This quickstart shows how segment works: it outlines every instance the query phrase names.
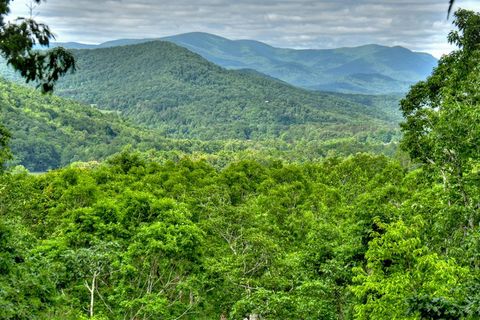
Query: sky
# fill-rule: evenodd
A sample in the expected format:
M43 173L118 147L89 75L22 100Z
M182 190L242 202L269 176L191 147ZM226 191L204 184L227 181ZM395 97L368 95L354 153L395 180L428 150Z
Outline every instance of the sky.
M261 41L276 47L317 49L355 46L373 43L390 46L400 45L415 51L428 52L438 57L454 49L447 43L446 36L452 28L452 19L447 20L448 0L385 0L381 1L365 0L159 0L49 0L33 9L33 15L38 21L48 24L56 35L57 41L64 42L100 43L106 41L123 38L155 38L190 32L208 32L231 39L251 39ZM30 0L13 0L11 17L28 16ZM456 0L458 7L480 10L480 0Z

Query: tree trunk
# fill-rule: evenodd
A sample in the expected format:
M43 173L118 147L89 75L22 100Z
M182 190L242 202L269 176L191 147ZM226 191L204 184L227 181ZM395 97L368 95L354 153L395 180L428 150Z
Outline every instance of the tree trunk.
M96 285L96 279L98 275L98 272L94 272L93 276L92 277L91 285L89 285L85 280L85 285L88 290L90 294L90 298L89 315L90 318L93 318L94 314L94 296Z

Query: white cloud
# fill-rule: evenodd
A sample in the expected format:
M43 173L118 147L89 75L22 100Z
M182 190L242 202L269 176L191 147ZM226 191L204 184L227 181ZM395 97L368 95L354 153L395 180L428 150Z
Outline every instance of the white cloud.
M342 46L352 46L374 43L386 45L396 45L400 44L417 51L426 51L438 56L451 50L446 40L446 36L451 28L451 21L446 21L447 0L305 0L165 0L161 1L149 0L79 0L75 1L49 0L37 9L39 19L50 25L57 35L59 41L72 41L94 43L121 38L140 38L159 37L186 32L199 31L214 33L231 39L247 38L259 40L278 47L327 48ZM29 0L16 0L12 2L13 15L26 15L28 11L25 5ZM472 9L479 8L477 0L457 0L464 7Z

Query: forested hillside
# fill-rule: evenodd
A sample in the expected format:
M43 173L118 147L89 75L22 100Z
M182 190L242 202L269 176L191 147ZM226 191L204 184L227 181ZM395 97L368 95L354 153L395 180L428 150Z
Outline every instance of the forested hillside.
M281 158L291 161L306 161L323 157L330 154L346 155L364 151L393 155L397 147L395 134L387 130L378 132L378 139L368 138L375 133L376 128L365 128L365 132L360 132L354 137L336 138L335 136L327 137L321 141L315 140L309 141L305 139L297 140L287 136L282 139L271 139L260 141L226 140L203 141L196 139L175 139L167 138L165 133L134 125L115 112L101 111L95 107L50 95L44 95L33 89L0 80L0 120L13 135L10 145L15 159L9 165L21 164L32 171L44 171L61 167L77 161L100 161L128 146L143 151L149 150L165 159L177 158L187 154L209 159L221 167L232 160L246 158ZM364 96L368 104L381 103L382 98ZM380 101L370 101L370 99L380 99ZM384 143L393 139L393 143Z
M9 129L13 136L11 143L13 153L15 157L14 163L20 163L34 171L44 171L48 169L56 168L77 161L100 160L106 156L122 150L127 144L143 150L162 146L165 142L153 132L139 129L125 122L115 113L102 113L95 108L64 99L49 95L42 95L37 91L0 80L0 97L1 123Z
M141 150L154 150L158 152L171 151L175 154L190 154L194 152L207 153L221 152L227 142L222 143L165 139L159 132L136 127L113 112L101 112L96 108L51 95L43 95L32 89L13 84L0 79L0 108L1 112L0 121L10 132L12 136L10 144L14 158L10 165L20 164L33 171L44 171L61 167L77 161L99 161L129 146L134 149ZM230 148L234 151L239 151L250 147L247 145L231 143Z
M74 51L78 67L77 72L62 79L57 89L58 94L91 104L96 104L100 109L117 110L137 123L161 130L171 137L210 139L236 139L257 140L287 136L291 139L323 140L334 137L352 137L362 132L373 137L380 132L394 132L399 118L396 108L396 98L385 97L379 104L357 103L353 97L348 99L331 94L315 93L295 88L279 81L250 72L228 71L205 60L198 55L168 42L155 41L143 44L102 49Z
M291 161L303 161L320 158L330 154L346 155L364 151L394 155L399 137L397 125L400 119L397 104L398 96L341 95L313 93L293 87L253 71L227 71L182 48L166 42L152 42L139 45L93 50L81 50L73 52L77 58L77 72L62 80L55 93L84 102L86 106L61 98L43 97L29 89L4 83L4 121L13 134L12 147L16 160L10 164L21 164L34 171L43 171L65 165L75 161L100 160L120 150L126 145L142 150L167 151L214 156L219 164L244 157L279 157Z
M268 154L290 160L305 160L319 158L331 153L348 155L362 150L393 155L399 136L398 123L401 119L397 104L400 96L379 96L314 93L295 88L277 80L249 70L229 71L217 66L182 48L166 42L152 42L138 45L92 50L74 50L77 61L77 72L61 80L55 93L92 105L89 109L92 117L113 117L119 115L134 122L145 139L127 140L118 138L108 147L90 148L98 139L85 139L84 144L77 141L83 134L58 135L53 132L47 117L34 117L30 121L44 123L30 126L44 128L33 148L26 144L35 140L19 138L30 135L24 126L19 126L17 121L10 121L9 127L14 134L13 146L17 160L32 170L42 170L58 167L77 160L102 159L127 143L145 148L172 150L176 147L188 153L193 151L210 154L219 152L225 149L239 151L252 150L264 156ZM151 140L151 129L155 130L156 138L185 139L196 141L170 141L166 144ZM11 79L19 78L7 69L1 72ZM57 106L64 104L68 107L72 102L55 100ZM21 106L30 104L30 99L24 100L20 94ZM83 123L83 127L93 132L96 127ZM103 109L103 114L94 111L93 107ZM73 145L74 152L64 145ZM75 117L77 113L71 112L68 117ZM16 113L8 113L12 120ZM24 97L35 94L25 92ZM43 102L44 109L50 102ZM46 101L38 96L35 100ZM53 139L45 139L49 134ZM207 140L215 142L198 142ZM125 126L133 127L125 122Z

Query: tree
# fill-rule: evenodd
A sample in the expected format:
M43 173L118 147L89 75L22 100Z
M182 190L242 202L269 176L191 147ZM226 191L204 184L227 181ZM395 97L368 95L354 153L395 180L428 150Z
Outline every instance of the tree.
M38 45L48 48L50 40L55 38L48 26L37 22L31 18L17 18L15 22L6 22L5 19L10 12L10 4L12 0L0 0L0 55L4 57L9 65L15 70L20 72L21 76L26 79L27 83L33 81L38 83L38 87L45 93L53 90L55 82L69 71L75 71L75 61L73 55L63 48L59 47L51 50L43 51L34 50L34 46ZM8 142L10 135L5 127L0 124L0 174L3 169L4 163L11 158ZM36 3L40 3L43 0L32 0Z
M14 69L20 72L21 76L25 78L27 82L36 81L43 92L48 92L52 91L55 83L60 77L68 72L75 70L75 61L72 54L60 47L51 50L43 51L34 50L35 45L39 45L45 47L49 46L50 39L55 39L54 35L47 25L38 23L31 18L18 18L13 22L6 22L5 18L10 12L10 4L11 0L0 0L0 53ZM43 0L34 0L35 3L39 3Z
M480 82L480 14L471 11L459 9L455 14L454 25L459 29L450 33L448 39L450 43L457 45L459 49L441 58L437 67L429 78L416 84L401 102L401 109L406 120L401 125L404 136L402 143L403 148L409 152L412 158L425 164L429 168L439 173L443 180L444 188L450 191L452 196L451 204L457 203L465 207L473 208L478 201L477 197L478 189L472 188L475 184L469 182L473 177L475 169L480 164L480 116L478 112L478 107L480 100L480 93L478 89ZM470 227L474 225L474 213L472 209L472 216L467 220Z

